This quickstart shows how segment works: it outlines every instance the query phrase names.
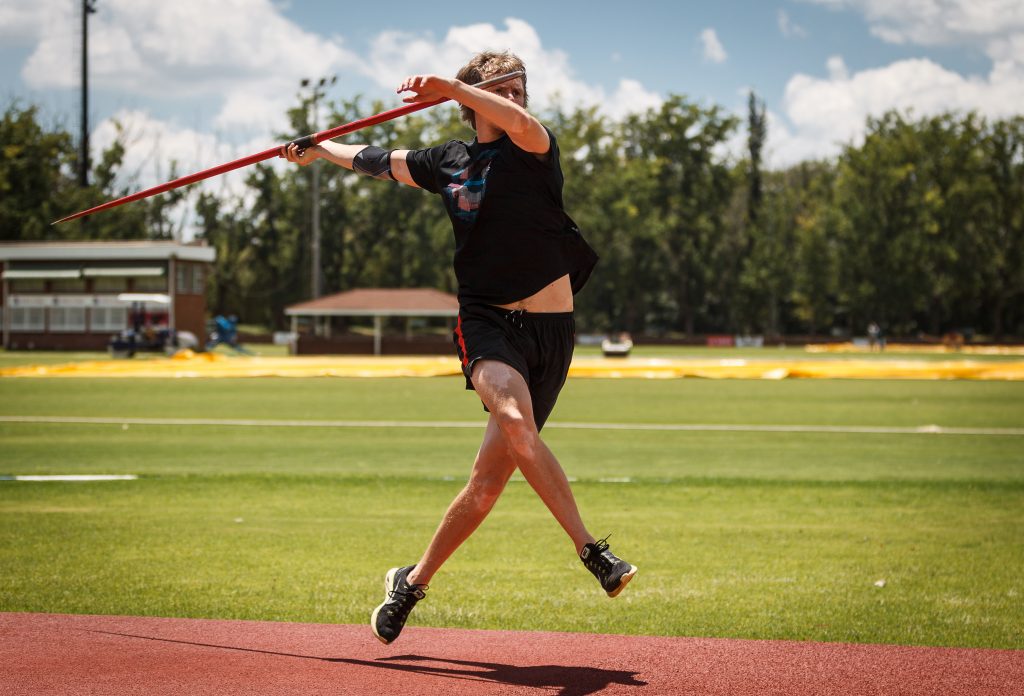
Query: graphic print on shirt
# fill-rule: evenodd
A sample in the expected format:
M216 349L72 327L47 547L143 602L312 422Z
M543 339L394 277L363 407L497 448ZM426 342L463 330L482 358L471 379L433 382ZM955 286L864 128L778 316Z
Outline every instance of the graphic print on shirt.
M452 181L444 191L446 202L454 217L465 223L473 224L486 192L486 179L489 172L494 158L499 153L497 148L482 151L476 154L464 168L452 174Z

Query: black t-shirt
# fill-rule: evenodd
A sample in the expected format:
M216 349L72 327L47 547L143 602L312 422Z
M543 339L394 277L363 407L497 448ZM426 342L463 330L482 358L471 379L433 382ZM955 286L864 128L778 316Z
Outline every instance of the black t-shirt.
M564 275L570 274L574 294L583 287L598 258L564 210L562 195L563 178L555 136L549 132L551 147L548 156L542 159L519 148L507 135L488 143L453 141L435 147L408 152L407 161L412 179L422 188L441 196L453 226L455 241L454 266L459 285L459 303L508 304L529 297Z

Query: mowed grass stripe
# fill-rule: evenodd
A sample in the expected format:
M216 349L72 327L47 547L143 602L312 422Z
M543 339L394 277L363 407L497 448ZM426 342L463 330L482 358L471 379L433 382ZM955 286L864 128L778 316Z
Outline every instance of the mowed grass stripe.
M913 427L784 425L686 424L632 423L592 423L552 422L545 426L551 429L688 432L836 433L841 434L899 434L1024 436L1024 428L975 428L945 427L932 424ZM251 419L171 418L104 417L36 416L0 416L0 422L19 423L79 424L173 426L269 427L298 428L420 428L481 429L484 424L479 421L373 421L351 420L275 420Z

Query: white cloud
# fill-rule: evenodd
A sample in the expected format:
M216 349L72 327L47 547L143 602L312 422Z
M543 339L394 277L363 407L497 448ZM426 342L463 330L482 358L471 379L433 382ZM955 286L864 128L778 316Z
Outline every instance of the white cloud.
M621 120L631 113L641 113L651 109L658 109L664 100L659 94L649 91L638 81L625 79L620 81L616 90L611 97L603 102L603 111L612 119Z
M170 162L176 165L175 176L180 177L269 149L273 144L260 137L244 142L229 142L210 133L177 126L154 117L145 110L122 110L102 121L94 130L90 141L94 160L119 137L125 146L124 160L119 170L117 185L138 190L152 187L171 179ZM250 199L253 193L243 184L249 170L242 168L192 184L184 189L192 202L200 190L224 197ZM172 216L183 229L185 240L191 239L195 232L191 205L181 206ZM282 166L283 161L273 158L267 164Z
M727 54L717 35L716 31L712 28L706 28L700 33L700 38L703 48L703 56L705 60L715 63L723 63L727 58Z
M509 17L502 26L479 24L454 27L439 39L428 33L385 31L370 39L370 49L355 55L339 37L324 37L305 31L283 16L272 0L223 0L215 4L197 0L155 3L132 0L104 0L90 20L90 86L121 96L122 104L143 105L152 97L207 104L200 108L213 115L211 132L185 127L142 108L123 109L94 128L91 140L95 156L117 138L115 120L125 125L126 152L121 185L146 188L168 179L167 162L176 159L180 176L273 147L273 133L287 130L286 109L294 104L299 80L337 73L359 75L390 93L407 74L430 72L452 76L471 54L484 49L511 50L519 54L530 69L531 106L540 111L557 103L569 107L598 105L604 115L615 118L661 105L662 97L635 80L623 79L611 89L587 83L576 76L567 52L544 46L535 29L525 21ZM71 0L0 0L0 37L15 32L37 43L21 72L26 84L35 91L78 88L77 42L79 17ZM243 191L243 170L209 180L192 188L237 194Z
M15 0L0 0L0 38L9 43L31 44L38 40L47 22L66 13L69 6L66 0L34 0L30 2ZM81 16L75 13L74 17L77 19Z
M528 85L532 109L542 109L556 102L570 106L581 105L599 105L606 115L617 117L662 103L661 97L633 80L622 80L611 95L602 87L587 84L575 76L569 57L564 51L544 47L535 29L527 22L514 18L507 18L504 29L488 23L454 27L439 41L429 33L421 34L392 31L383 32L375 37L368 53L370 59L362 68L364 74L382 87L394 89L407 75L429 73L453 76L470 55L483 50L512 51L522 59L528 70Z
M1024 112L1024 3L1019 0L915 0L901 3L887 0L803 0L835 9L847 9L863 13L874 35L890 43L927 46L966 46L981 50L993 60L989 75L964 76L927 58L906 59L851 74L840 55L828 58L826 78L796 73L786 84L783 108L785 118L773 114L769 121L770 159L774 166L787 166L803 158L834 156L844 144L862 142L867 119L893 109L919 118L946 112L977 112L989 118L1004 118Z
M1024 69L1024 5L1020 0L916 0L904 2L893 2L889 0L803 0L837 9L851 9L864 15L874 35L889 43L928 46L969 46L980 48L995 62L1012 63L1016 69Z
M807 34L806 30L801 26L792 21L787 12L783 9L779 9L777 15L777 23L781 34L786 38L805 38Z
M902 60L884 67L850 74L841 58L834 56L828 60L829 77L819 78L799 73L791 78L786 87L784 101L785 114L794 131L790 132L780 123L775 123L769 133L778 133L778 138L771 136L777 164L791 164L806 156L826 157L836 154L844 143L861 143L868 116L879 116L892 108L920 118L948 111L963 112L974 110L990 118L1008 117L1024 111L1024 76L1012 75L999 79L966 78L927 59Z
M93 131L91 138L94 159L120 137L125 147L125 159L121 166L122 186L139 186L146 188L169 179L168 162L173 159L179 163L179 176L219 163L217 157L227 160L232 153L231 148L218 142L214 136L189 129L181 128L153 118L148 112L140 110L122 110L98 124Z
M535 29L523 20L508 18L501 27L485 23L453 27L440 40L430 34L386 30L373 37L364 56L352 52L339 37L326 38L303 30L283 16L271 0L224 0L213 4L200 0L183 0L157 4L132 0L105 0L90 21L90 73L92 88L131 95L138 104L149 98L216 99L215 126L223 132L240 132L240 137L286 129L285 111L294 102L300 79L339 73L359 74L390 93L404 77L416 73L454 74L470 55L484 49L511 50L519 54L530 69L529 85L533 106L543 108L558 100L565 105L600 105L605 113L619 115L660 103L660 97L634 81L624 80L609 94L603 87L587 84L575 76L567 52L543 46ZM69 0L40 0L22 5L0 0L0 16L24 35L35 35L39 43L21 70L24 81L33 89L72 89L78 86L77 56L74 49L79 16L69 9Z
M151 3L134 0L104 0L98 12L90 18L90 70L92 87L149 97L224 97L225 110L217 117L218 127L265 129L268 123L279 123L284 105L293 99L300 78L326 75L360 62L338 39L329 40L304 31L283 17L268 0L222 0L216 4L197 0L177 0L172 3ZM69 38L76 38L77 13L67 11L67 0L61 10L44 17L37 13L34 20L23 12L22 25L34 22L41 40L23 68L22 77L31 88L77 88L77 70L69 70Z
M849 73L845 62L841 56L830 56L826 63L829 78L834 81L844 81L848 79Z

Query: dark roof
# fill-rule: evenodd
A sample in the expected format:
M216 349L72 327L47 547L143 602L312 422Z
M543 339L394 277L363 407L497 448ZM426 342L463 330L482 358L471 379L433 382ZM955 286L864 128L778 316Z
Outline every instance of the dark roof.
M396 316L456 316L458 312L458 301L456 296L435 289L425 288L392 289L387 288L362 288L322 297L288 306L285 310L286 315L326 315L349 316L359 315Z

